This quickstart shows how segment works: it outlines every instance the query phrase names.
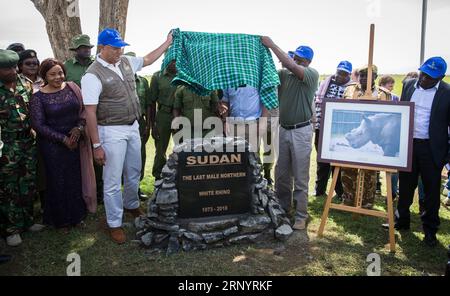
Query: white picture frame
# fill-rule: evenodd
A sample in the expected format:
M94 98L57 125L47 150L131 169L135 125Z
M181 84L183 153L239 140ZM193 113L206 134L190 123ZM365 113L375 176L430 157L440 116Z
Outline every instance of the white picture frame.
M412 171L412 151L414 116L414 102L394 102L363 100L325 99L322 106L322 118L319 144L318 161L328 163L390 169L402 171Z

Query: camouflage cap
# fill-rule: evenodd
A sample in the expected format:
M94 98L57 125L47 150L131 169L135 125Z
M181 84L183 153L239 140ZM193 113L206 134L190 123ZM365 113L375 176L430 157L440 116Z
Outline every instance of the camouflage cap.
M0 49L0 68L11 68L17 66L19 59L19 55L14 51L10 50L6 50Z
M368 65L365 65L365 66L358 69L358 72L361 73L367 73L368 71ZM378 73L378 69L376 65L372 65L372 69L373 73L379 74Z
M84 46L92 48L95 46L90 43L90 37L87 35L81 34L83 35L78 35L73 38L72 41L72 47L68 48L71 50L77 50L79 47Z

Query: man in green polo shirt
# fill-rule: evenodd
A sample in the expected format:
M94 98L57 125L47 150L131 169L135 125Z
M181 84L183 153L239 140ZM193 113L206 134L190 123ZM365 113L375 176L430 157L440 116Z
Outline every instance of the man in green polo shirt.
M150 85L150 102L154 111L158 104L156 116L153 114L149 114L149 119L151 123L151 133L155 143L156 153L152 173L156 180L160 179L161 172L166 162L166 153L172 132L171 125L173 118L172 114L174 101L174 95L176 90L176 86L172 86L171 82L175 77L177 73L176 62L174 59L164 71L157 71L152 77Z
M313 127L311 123L313 115L312 105L318 86L319 75L317 71L309 66L312 61L314 54L313 50L306 46L301 46L294 52L294 59L289 58L288 54L284 52L268 37L262 37L262 43L274 52L285 68L279 71L281 84L279 88L280 116L279 156L276 168L276 191L282 205L286 211L291 212L292 204L296 204L295 222L293 228L299 230L305 229L308 217L308 195L310 160L312 144Z
M75 56L64 63L65 68L67 73L66 80L75 82L79 86L81 86L81 79L90 65L92 64L94 60L91 54L91 50L95 46L90 43L90 37L86 35L77 35L72 40L72 46L70 50L75 52Z

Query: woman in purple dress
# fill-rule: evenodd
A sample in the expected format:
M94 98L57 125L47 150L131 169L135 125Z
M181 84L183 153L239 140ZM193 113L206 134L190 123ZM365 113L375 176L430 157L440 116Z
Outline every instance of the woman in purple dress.
M32 123L33 128L40 138L39 147L44 159L47 183L47 191L44 210L44 223L59 228L66 229L81 224L86 215L86 205L83 194L79 141L83 141L85 122L81 115L82 103L73 85L65 82L66 71L62 63L54 59L46 59L40 67L40 75L44 80L45 84L33 97L30 103Z

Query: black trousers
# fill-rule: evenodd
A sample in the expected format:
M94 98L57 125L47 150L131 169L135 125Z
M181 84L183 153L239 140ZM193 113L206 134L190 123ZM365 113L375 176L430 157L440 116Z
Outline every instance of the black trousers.
M327 186L331 173L334 174L334 168L328 163L322 163L317 161L317 165L316 182L315 189L316 193L321 195L326 193ZM343 187L341 180L341 173L339 173L336 186L335 191L338 196L342 196L344 192ZM320 130L315 129L315 139L314 143L316 151L318 152L319 146Z
M414 140L413 149L413 156L412 173L400 172L399 177L399 199L397 209L398 213L396 219L398 224L403 225L409 225L410 221L410 207L412 204L415 191L418 185L419 176L421 176L424 187L425 194L425 198L423 206L425 210L421 217L424 233L434 235L438 230L440 223L439 213L440 205L441 174L443 167L437 167L432 158L430 144L428 140Z

